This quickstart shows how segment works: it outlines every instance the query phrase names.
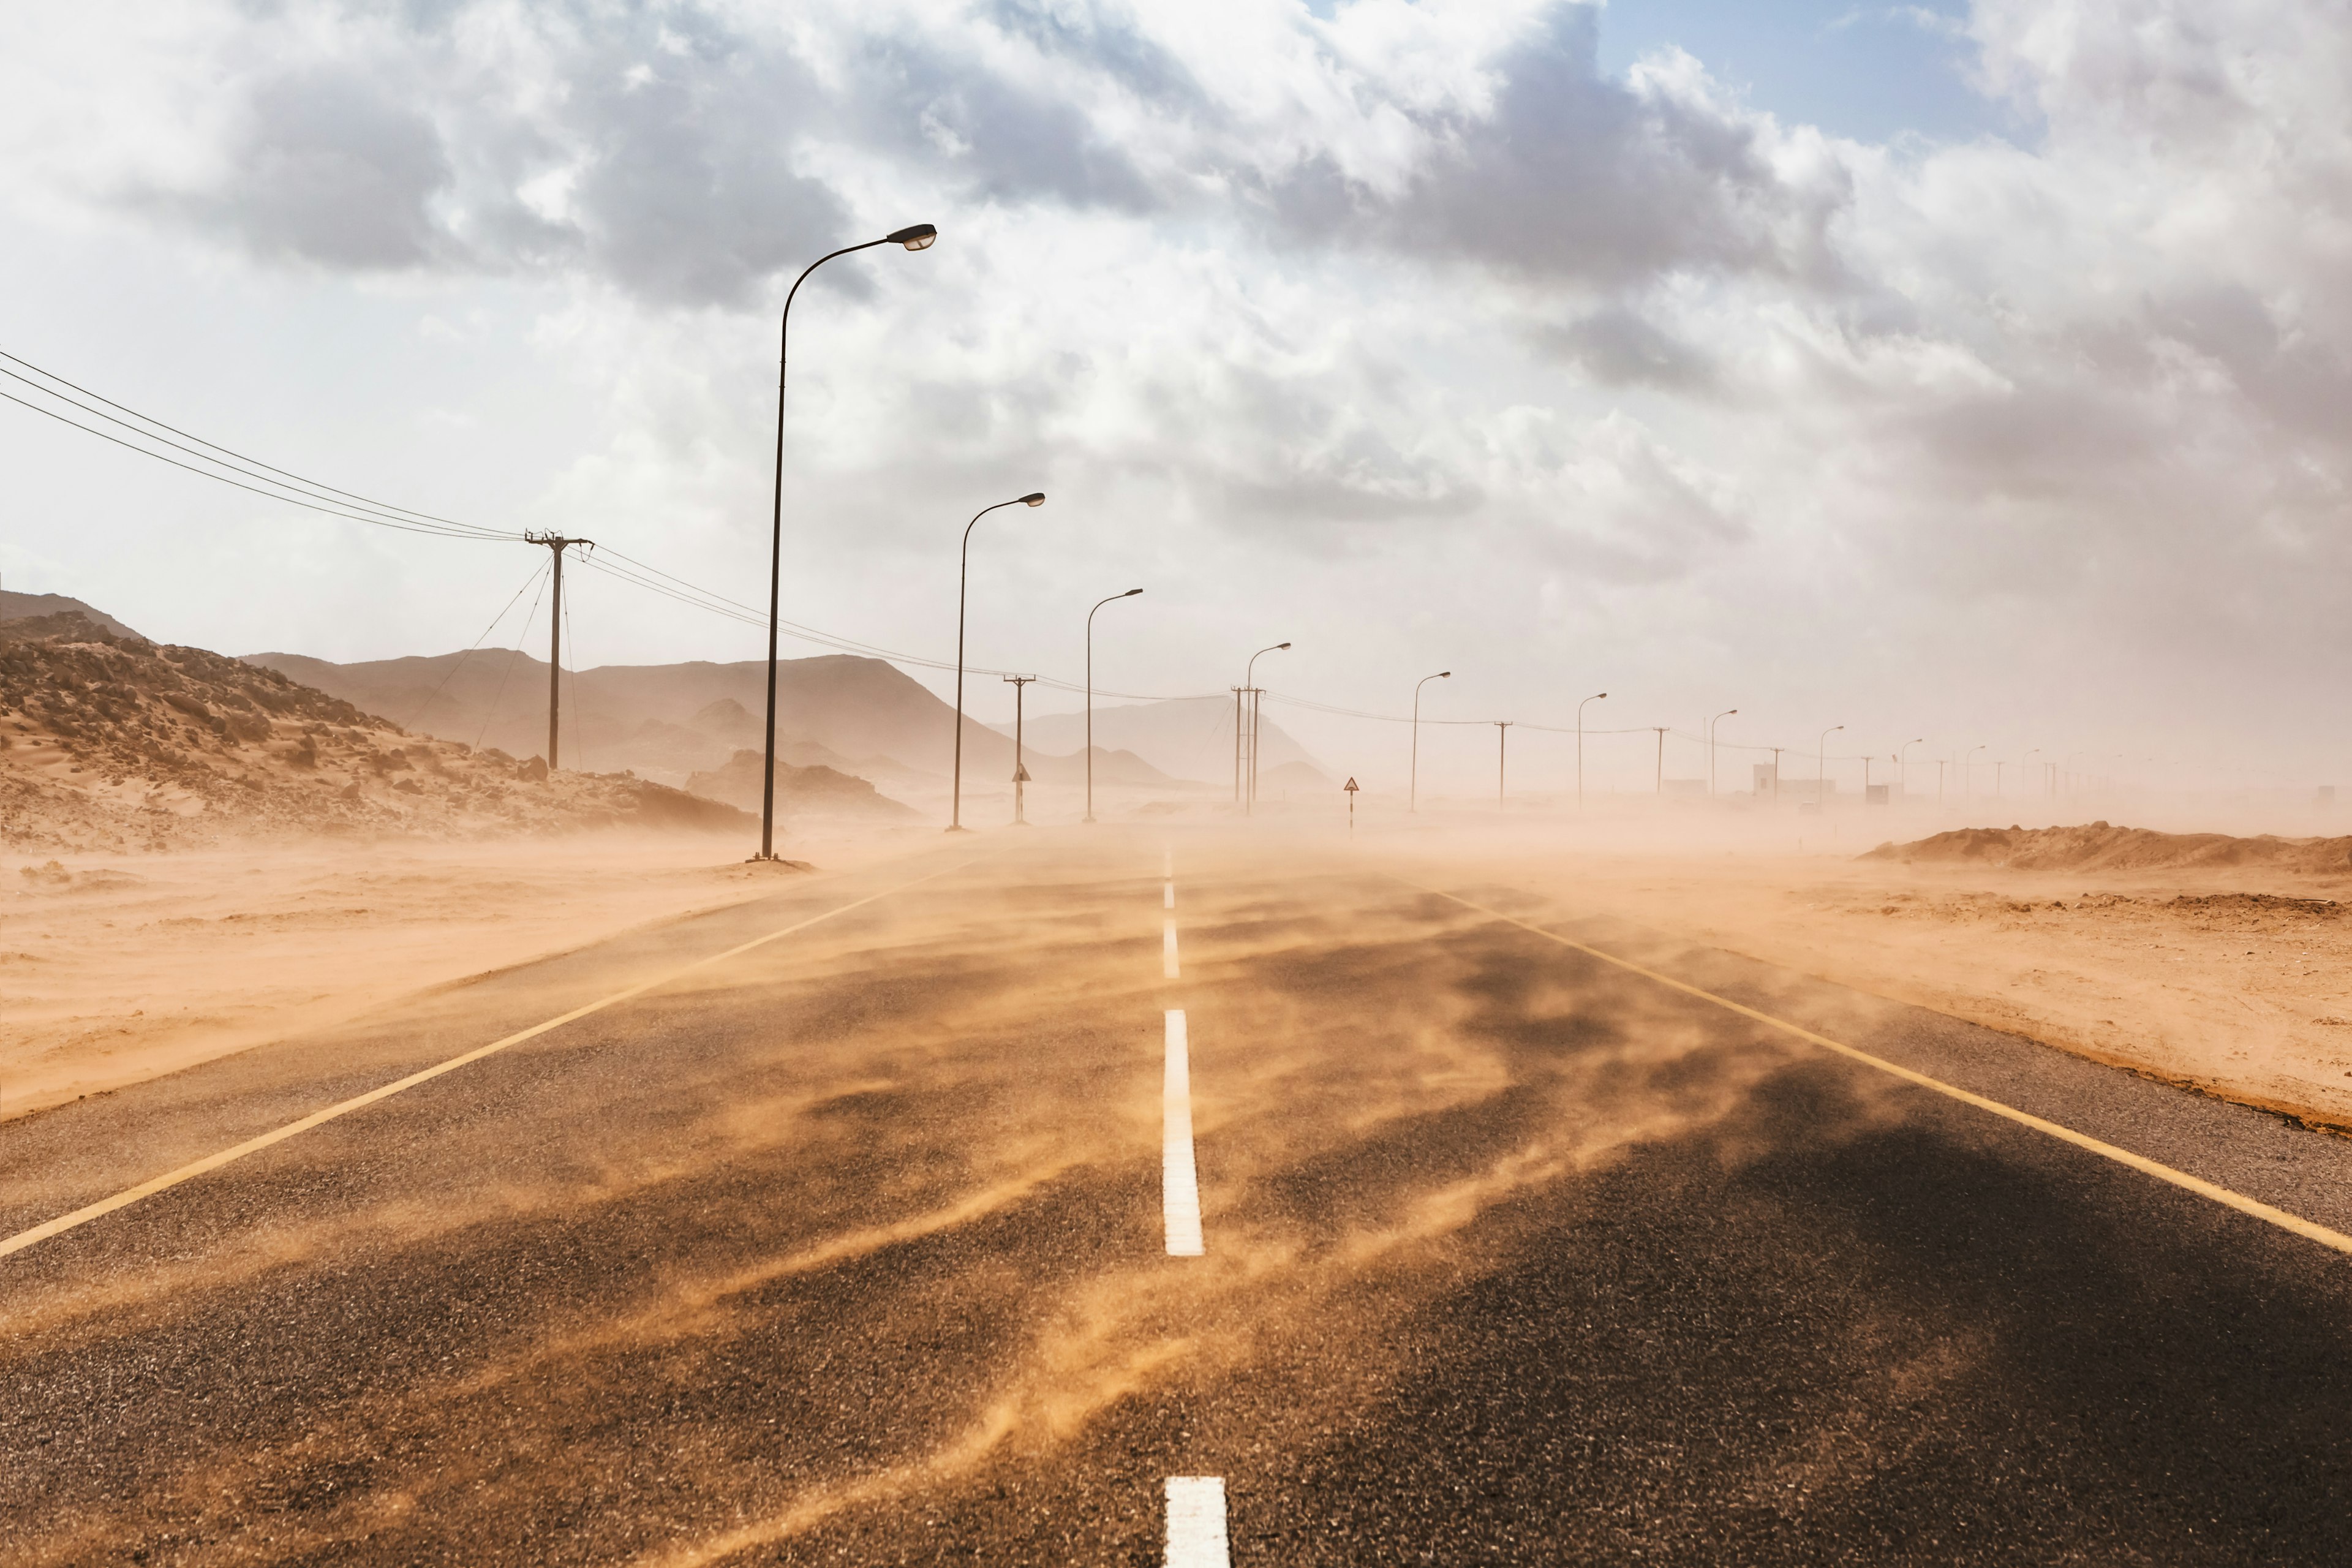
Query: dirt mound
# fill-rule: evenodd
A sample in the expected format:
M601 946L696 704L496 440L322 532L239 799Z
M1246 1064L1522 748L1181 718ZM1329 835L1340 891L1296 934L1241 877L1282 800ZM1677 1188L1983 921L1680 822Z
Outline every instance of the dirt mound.
M416 736L276 671L209 652L113 634L77 613L0 623L0 844L20 848L132 849L191 845L257 835L377 833L474 837L614 826L743 830L751 821L730 806L627 776L546 773L544 763Z
M867 781L823 765L795 766L778 760L775 793L781 815L910 820L920 815L913 809L881 794ZM763 752L739 749L720 769L692 773L686 785L690 794L756 811L761 807L763 784Z
M1916 863L1971 863L2032 870L2100 869L2121 870L2254 866L2305 872L2342 872L2352 868L2352 837L2309 838L2240 837L2216 834L2177 835L2113 826L2103 821L2072 826L1960 829L1906 844L1885 843L1859 858Z

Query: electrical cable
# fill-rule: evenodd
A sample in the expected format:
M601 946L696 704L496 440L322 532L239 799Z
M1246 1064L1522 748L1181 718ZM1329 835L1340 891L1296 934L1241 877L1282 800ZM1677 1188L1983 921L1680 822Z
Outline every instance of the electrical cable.
M544 564L529 576L471 646L460 653L432 694L419 706L411 721L404 728L413 728L442 693L470 654L479 648L520 598L522 593L530 589L540 574L550 568Z
M314 491L323 492L375 510L394 513L421 521L433 523L470 534L510 540L520 536L385 503L300 476L193 434L117 402L1 349L0 357L32 371L41 377L56 383L144 424L149 425L286 479ZM136 426L81 405L25 376L0 368L0 373L82 410L130 428L149 438L161 440ZM180 450L190 451L187 447L166 442ZM203 458L215 463L219 459Z
M488 729L499 715L499 703L515 668L517 660L509 660L473 749L478 751ZM535 595L521 630L518 633L517 656L521 657L520 638L528 635L530 623L535 617L537 605L545 592L542 584L541 594ZM552 557L544 571L551 575Z
M276 491L265 489L179 460L82 424L65 416L3 391L0 397L125 448L217 482L289 505L360 522L432 536L501 542L521 537L478 532L462 532L437 526L402 523L301 500Z

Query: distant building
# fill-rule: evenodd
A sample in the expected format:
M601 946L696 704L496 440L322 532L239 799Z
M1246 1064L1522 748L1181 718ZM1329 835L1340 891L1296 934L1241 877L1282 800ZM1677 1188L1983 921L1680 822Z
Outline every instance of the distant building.
M1865 805L1885 805L1889 804L1890 793L1890 785L1874 784L1866 785Z
M1779 793L1779 782L1775 763L1754 763L1753 768L1752 793L1759 798L1772 796Z

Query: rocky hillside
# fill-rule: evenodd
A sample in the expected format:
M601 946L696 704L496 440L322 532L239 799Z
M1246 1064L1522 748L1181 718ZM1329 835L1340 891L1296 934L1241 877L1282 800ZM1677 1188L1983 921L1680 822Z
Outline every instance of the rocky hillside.
M757 825L733 807L626 776L548 772L538 759L520 763L504 752L417 736L276 671L193 647L162 646L107 630L78 613L0 621L0 844L26 850L155 848L259 835L383 833L466 837L624 826L747 831Z

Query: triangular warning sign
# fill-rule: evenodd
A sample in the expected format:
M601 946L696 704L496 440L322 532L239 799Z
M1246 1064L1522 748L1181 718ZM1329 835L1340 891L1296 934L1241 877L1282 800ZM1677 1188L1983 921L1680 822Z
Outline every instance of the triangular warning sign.
M1351 775L1343 786L1345 792L1353 793L1358 791L1360 786Z

